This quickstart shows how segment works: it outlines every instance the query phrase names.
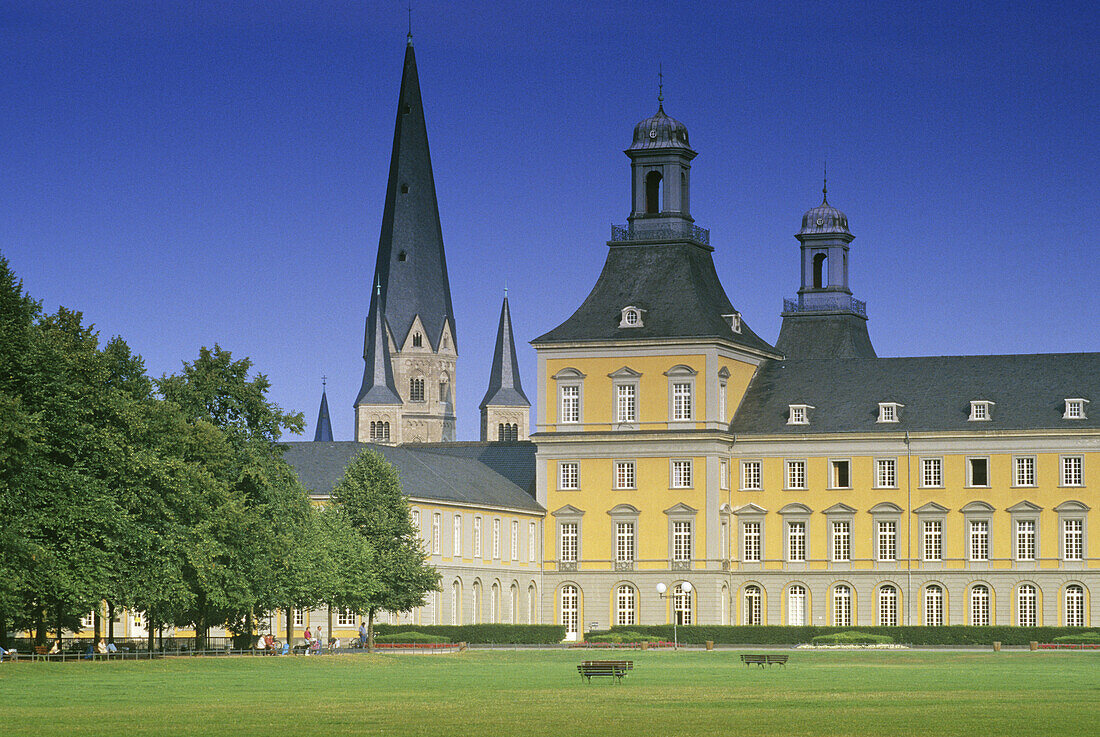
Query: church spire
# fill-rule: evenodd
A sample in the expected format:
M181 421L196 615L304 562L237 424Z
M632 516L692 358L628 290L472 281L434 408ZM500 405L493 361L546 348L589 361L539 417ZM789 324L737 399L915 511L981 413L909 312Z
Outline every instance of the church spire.
M522 388L511 321L508 298L506 292L502 305L488 389L480 405L482 416L482 440L526 440L528 435L528 418L530 403Z
M324 386L325 382L323 378L323 386L322 395L316 427L314 441L317 442L333 442L333 436L326 393Z
M377 284L371 301L366 328L364 351L365 370L362 385L354 405L369 404L401 405L402 401L395 386L386 330L382 312L382 293L381 284Z

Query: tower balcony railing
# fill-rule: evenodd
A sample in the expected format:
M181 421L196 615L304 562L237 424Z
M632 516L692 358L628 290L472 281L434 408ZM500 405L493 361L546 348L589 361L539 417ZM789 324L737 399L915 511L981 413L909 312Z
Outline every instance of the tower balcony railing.
M709 229L703 228L690 223L680 222L657 225L648 225L637 229L631 225L611 225L611 242L686 239L709 247Z
M783 313L832 312L850 312L864 318L867 318L866 302L844 294L837 294L833 295L815 295L812 303L808 304L799 298L783 300Z

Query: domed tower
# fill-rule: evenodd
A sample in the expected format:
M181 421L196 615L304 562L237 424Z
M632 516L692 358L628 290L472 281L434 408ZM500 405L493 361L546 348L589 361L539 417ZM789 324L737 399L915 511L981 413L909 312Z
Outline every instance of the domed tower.
M849 247L854 238L849 229L846 215L828 203L826 179L822 204L804 213L800 232L795 236L801 244L801 287L795 300L784 300L783 321L776 347L789 359L810 358L876 358L868 333L865 303L854 298L849 287Z
M628 219L630 231L638 237L649 236L655 238L690 234L693 221L689 207L690 163L697 154L690 148L686 125L665 114L661 97L657 113L639 122L634 129L633 142L625 152L631 160L632 178L632 212Z

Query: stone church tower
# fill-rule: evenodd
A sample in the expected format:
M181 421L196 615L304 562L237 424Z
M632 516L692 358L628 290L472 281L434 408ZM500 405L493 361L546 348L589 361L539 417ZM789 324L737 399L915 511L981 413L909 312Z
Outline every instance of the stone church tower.
M406 49L380 239L365 333L363 383L355 403L355 440L385 444L454 441L456 428L454 404L457 349L455 326L422 102L411 37Z
M529 439L529 421L530 403L522 388L512 328L508 299L506 295L503 301L488 389L480 405L481 415L481 441L520 441Z

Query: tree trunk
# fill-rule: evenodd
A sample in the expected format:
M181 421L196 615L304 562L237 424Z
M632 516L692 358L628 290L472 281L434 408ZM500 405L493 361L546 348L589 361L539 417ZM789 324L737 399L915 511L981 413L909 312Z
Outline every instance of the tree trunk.
M252 609L246 613L245 628L247 636L247 642L244 642L245 638L241 638L242 642L238 644L244 645L242 649L250 649L254 644L254 626Z
M114 604L108 600L107 607L108 613L107 636L108 642L113 642L114 638L114 629L115 613Z
M286 611L286 643L291 647L293 647L292 639L293 635L293 609L288 607Z
M147 636L147 650L151 657L154 650L155 640L154 642L155 635L155 631L151 621L150 622L148 616L146 616Z
M59 642L62 638L62 623L63 613L61 607L59 603L56 610L56 637Z
M7 634L7 619L6 612L0 609L0 647L7 649L9 645Z
M374 652L374 626L373 624L375 612L374 608L368 609L367 644L368 652Z
M98 641L100 639L102 630L101 604L99 604L93 612L94 632L94 640Z
M35 616L35 629L34 640L36 645L44 645L46 640L45 621L45 613L41 606L37 606Z
M334 636L333 623L333 613L331 603L327 607L327 630L329 639L332 639ZM322 643L322 647L324 647L326 643Z

